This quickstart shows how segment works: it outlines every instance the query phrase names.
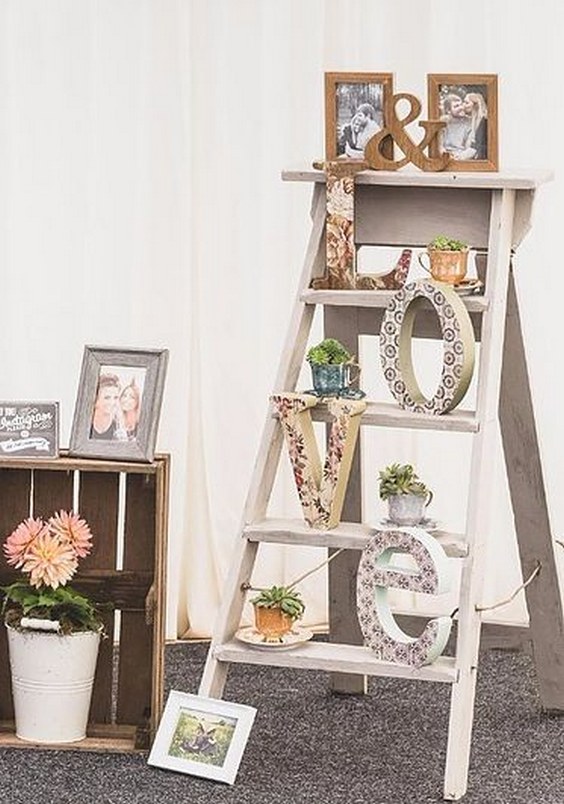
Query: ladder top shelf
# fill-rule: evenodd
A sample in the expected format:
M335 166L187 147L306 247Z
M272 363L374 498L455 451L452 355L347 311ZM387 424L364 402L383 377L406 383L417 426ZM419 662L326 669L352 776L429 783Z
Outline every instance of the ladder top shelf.
M515 169L497 172L472 172L468 173L446 172L428 172L408 170L390 171L381 171L369 170L358 172L354 178L357 185L382 185L439 188L460 187L464 188L495 189L533 190L554 178L553 172L547 169L531 170ZM281 177L285 181L310 182L324 183L326 178L323 171L311 169L290 169L282 171Z

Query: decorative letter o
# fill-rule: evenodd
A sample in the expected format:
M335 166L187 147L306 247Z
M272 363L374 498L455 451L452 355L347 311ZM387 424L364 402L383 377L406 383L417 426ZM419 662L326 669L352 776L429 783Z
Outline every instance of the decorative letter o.
M447 284L427 279L406 285L392 297L385 314L380 333L380 355L385 378L393 395L401 407L419 413L443 414L456 407L463 398L471 381L474 364L474 335L471 321L466 307L454 289ZM416 313L426 300L430 301L438 316L442 332L444 347L442 376L437 390L431 399L427 399L420 390L413 367L411 351L411 339Z

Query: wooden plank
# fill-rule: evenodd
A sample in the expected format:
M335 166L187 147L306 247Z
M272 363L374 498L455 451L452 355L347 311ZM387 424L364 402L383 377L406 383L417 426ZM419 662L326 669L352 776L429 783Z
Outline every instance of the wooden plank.
M79 512L89 523L93 536L93 546L91 554L82 560L80 567L82 576L90 570L104 569L113 571L116 565L119 494L119 473L81 472L79 476ZM115 614L113 610L104 613L104 625L107 638L101 640L97 664L89 719L96 722L107 723L112 722L112 699L114 664L114 636ZM100 589L91 590L92 597L99 602L108 601L117 606L118 596L114 584L108 584L103 598ZM81 584L81 590L88 595L90 590ZM106 573L103 581L108 582ZM127 584L128 592L131 584Z
M474 439L471 461L467 513L466 531L471 553L463 567L461 579L457 637L457 666L460 672L459 681L453 686L450 714L445 775L444 798L455 801L464 795L467 785L480 638L481 616L477 608L481 604L486 555L486 536L489 532L493 481L493 463L490 456L496 444L497 418L499 399L506 302L512 226L514 213L515 192L508 190L495 191L492 195L488 268L488 283L492 304L484 316L478 378L476 414L481 427Z
M328 567L329 621L329 638L331 642L362 645L363 640L356 611L356 577L359 559L358 551L348 550L332 560ZM338 339L352 355L359 355L359 330L357 309L348 307L324 307L324 336ZM361 441L358 439L352 462L349 481L342 511L343 519L352 522L360 522L362 518L361 455ZM330 678L330 685L333 692L352 694L362 694L366 692L367 686L366 676L345 674L336 666ZM329 438L329 424L326 431Z
M472 188L495 189L532 190L554 179L554 172L549 170L517 170L468 174L447 171L435 172L424 172L412 170L390 171L377 171L367 170L356 174L355 180L357 184L411 187ZM282 170L282 180L287 181L325 183L326 177L323 171L307 169Z
M365 186L360 185L355 190L355 240L357 244L408 247L424 246L436 236L438 221L448 220L449 231L455 231L458 238L468 243L474 248L484 248L488 243L490 189L461 189L457 187L445 187L439 188L415 187Z
M151 599L152 611L147 612L148 620L153 619L153 645L151 715L150 723L151 741L154 737L161 719L164 706L165 660L164 650L166 635L166 600L167 546L170 479L170 457L166 456L158 461L158 471L156 477L156 523L154 584Z
M0 458L0 468L14 469L18 468L25 469L35 468L43 470L61 471L65 472L75 470L99 472L123 472L145 474L154 474L156 470L156 463L140 463L79 458L75 457L68 457L66 451L63 450L58 458L36 460L28 458ZM156 461L159 456L155 456Z
M473 411L456 409L443 415L421 414L407 410L403 410L395 403L379 403L367 401L367 409L362 413L361 426L382 426L423 430L475 433L480 429L479 421ZM328 413L326 403L319 403L316 407L311 409L312 417L315 421L331 421L331 417Z
M145 612L122 610L119 649L118 690L116 719L118 723L138 724L142 738L149 738L151 713L153 652L154 644L152 627L146 621ZM123 568L129 570L154 571L156 514L155 480L154 476L127 475L126 489Z
M341 674L357 676L380 676L451 683L457 679L457 672L453 658L444 656L429 665L418 668L378 660L369 648L358 645L319 642L311 641L290 651L271 651L250 647L238 641L232 641L214 648L215 656L219 661L257 665L265 665L307 670L337 671Z
M72 586L82 593L91 597L97 601L103 603L114 602L116 609L136 610L145 612L146 599L152 585L154 576L152 572L107 570L88 570L78 573L73 580ZM0 568L0 584L5 585L21 578L21 573L10 569Z
M558 572L550 523L525 350L513 273L511 273L509 285L499 412L502 440L523 576L526 579L540 562L542 569L538 580L530 584L525 591L529 614L530 626L539 690L543 708L554 711L564 711L564 621Z
M378 528L369 525L356 522L345 522L341 521L337 527L330 530L318 530L309 527L305 521L296 519L277 519L273 518L258 521L246 526L243 533L244 537L252 541L272 543L312 546L323 548L362 550ZM432 535L441 545L448 557L463 558L468 555L468 546L463 535L450 533L445 531L433 531Z
M29 515L30 507L30 497L32 477L30 469L9 469L1 468L0 473L0 533L3 541L25 517ZM9 719L14 717L12 698L11 677L10 671L6 628L0 627L0 719ZM20 573L13 573L18 575L18 580Z
M62 472L39 468L35 468L33 474L33 507L34 515L48 518L55 512L61 509L71 510L73 506L73 486L74 480L73 471Z
M0 748L13 748L49 750L71 750L110 753L132 753L136 751L135 744L135 728L130 726L121 726L91 723L88 727L86 738L78 742L70 743L55 743L51 744L37 743L22 740L15 736L14 722L5 720L0 723Z
M336 306L356 306L366 308L387 308L397 291L381 290L314 290L308 289L300 294L301 300L307 304L316 304ZM483 313L488 307L489 299L481 295L462 297L463 302L469 312ZM430 302L424 302L421 306L421 312L432 311L432 306Z

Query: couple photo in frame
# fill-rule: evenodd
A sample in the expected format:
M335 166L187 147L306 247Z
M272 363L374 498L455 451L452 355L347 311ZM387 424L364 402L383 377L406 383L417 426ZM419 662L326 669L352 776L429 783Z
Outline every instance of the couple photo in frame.
M437 157L444 153L450 157L446 166L447 172L498 171L498 80L495 74L427 74L427 119L446 123L443 130L432 142L429 148L429 157ZM358 161L364 159L364 149L369 139L386 127L389 118L393 95L393 73L366 73L325 73L325 135L327 160ZM393 157L393 141L387 137L382 144L383 152L388 159Z
M74 456L150 462L154 459L155 445L162 401L168 356L168 349L131 349L121 350L101 347L85 346L68 452Z

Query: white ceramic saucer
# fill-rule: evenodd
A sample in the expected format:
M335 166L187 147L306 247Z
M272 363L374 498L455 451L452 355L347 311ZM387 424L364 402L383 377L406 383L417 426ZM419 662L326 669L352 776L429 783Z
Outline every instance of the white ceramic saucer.
M313 632L306 628L294 625L293 629L282 637L281 640L276 642L266 641L263 635L256 631L256 629L252 626L243 627L235 633L235 637L239 640L255 648L271 651L279 651L292 649L301 645L310 640L313 636Z

